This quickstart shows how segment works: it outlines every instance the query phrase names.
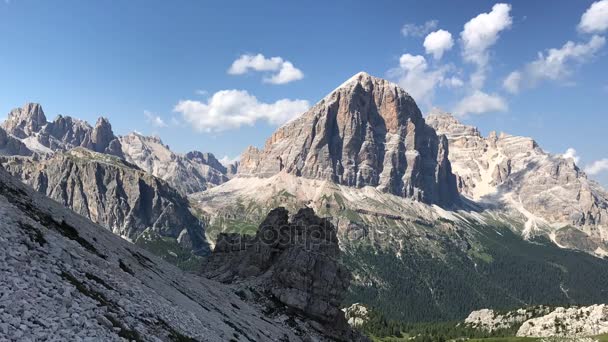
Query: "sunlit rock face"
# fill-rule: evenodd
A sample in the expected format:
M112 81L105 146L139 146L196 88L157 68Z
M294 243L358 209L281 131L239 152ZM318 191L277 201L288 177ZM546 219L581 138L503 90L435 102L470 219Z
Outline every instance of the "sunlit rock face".
M278 129L267 141L263 150L248 148L243 155L239 168L239 175L268 177L283 171L306 178L330 180L340 184L355 187L373 186L386 192L427 203L451 205L458 196L455 181L448 158L448 144L446 139L438 136L433 129L426 124L415 102L406 92L394 83L359 72L301 116Z

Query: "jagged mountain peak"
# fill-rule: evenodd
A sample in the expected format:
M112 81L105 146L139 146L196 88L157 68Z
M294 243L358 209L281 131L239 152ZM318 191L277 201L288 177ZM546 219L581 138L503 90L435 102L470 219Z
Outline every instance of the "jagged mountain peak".
M425 122L415 102L407 92L392 82L364 73L358 73L323 99L297 119L279 128L267 141L262 151L250 147L242 154L239 175L268 177L282 171L308 178L330 180L336 183L356 187L373 186L390 193L424 202L448 205L457 200L456 187L447 158L447 146Z
M26 103L23 107L12 109L6 120L2 123L2 127L9 133L19 138L25 138L38 131L47 124L47 119L41 105L37 103Z

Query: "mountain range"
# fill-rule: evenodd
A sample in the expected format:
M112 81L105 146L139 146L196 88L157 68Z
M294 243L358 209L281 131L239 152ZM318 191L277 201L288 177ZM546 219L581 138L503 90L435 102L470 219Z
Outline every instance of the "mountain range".
M80 120L61 115L49 123L40 105L31 103L10 112L0 129L0 162L6 171L34 189L114 233L183 268L196 270L239 289L279 279L282 287L291 284L279 275L289 274L289 265L280 262L282 257L297 259L293 246L276 250L266 259L254 262L247 247L234 256L227 252L226 238L254 244L272 209L284 207L295 216L280 216L286 226L296 225L301 208L310 208L335 228L339 253L332 250L326 254L338 259L353 276L342 305L362 303L394 319L412 321L464 319L472 310L488 307L500 309L539 304L571 304L588 305L607 301L604 285L608 280L608 192L582 172L572 159L545 152L533 139L495 132L483 137L477 128L463 124L450 114L437 112L423 116L412 97L398 85L362 72L353 76L304 113L276 130L262 148L250 147L244 151L238 164L223 166L212 154L195 151L184 154L174 152L157 137L148 137L135 133L116 137L108 120L101 117L94 126ZM296 307L307 307L284 297L284 301ZM314 277L303 277L305 281L314 283ZM274 293L280 299L283 291Z

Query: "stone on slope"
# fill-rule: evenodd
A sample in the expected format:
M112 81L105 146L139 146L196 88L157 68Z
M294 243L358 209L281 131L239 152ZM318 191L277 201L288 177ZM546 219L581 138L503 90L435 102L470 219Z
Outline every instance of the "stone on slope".
M458 196L455 178L452 173L448 156L448 144L427 125L413 99L402 89L394 83L359 72L301 116L279 128L267 141L263 150L250 147L243 153L238 172L240 176L268 177L282 171L307 178L329 180L341 184L356 187L372 186L387 192L426 203L448 206L454 203Z

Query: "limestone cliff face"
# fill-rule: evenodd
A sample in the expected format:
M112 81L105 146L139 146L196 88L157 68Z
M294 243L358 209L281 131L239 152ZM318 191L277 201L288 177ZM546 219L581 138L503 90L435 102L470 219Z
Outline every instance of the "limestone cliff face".
M93 152L83 148L77 148L64 153L57 153L45 159L37 159L14 157L6 157L2 159L3 168L35 189L89 219L104 226L116 234L134 241L146 230L151 230L162 236L183 239L187 236L192 245L192 249L199 254L206 254L208 250L202 223L190 213L187 199L163 181L116 157Z
M577 248L593 252L597 248L601 247L608 238L608 193L596 183L588 179L572 160L544 152L532 138L493 133L484 138L475 127L464 125L449 114L436 113L427 116L427 122L436 129L439 134L445 134L449 139L450 158L454 172L458 178L459 191L476 201L491 203L496 205L505 204L515 212L519 212L528 219L525 234L532 234L544 222L552 225L577 227L583 234L572 229L556 229L552 238L561 246Z
M390 82L364 73L359 73L343 84L300 117L278 129L267 141L263 150L248 148L242 156L238 174L242 176L257 176L268 177L282 171L308 178L330 180L340 184L356 187L372 186L387 192L426 203L435 203L449 206L457 197L456 181L451 172L447 141L437 135L431 127L427 126L414 100L402 89Z

